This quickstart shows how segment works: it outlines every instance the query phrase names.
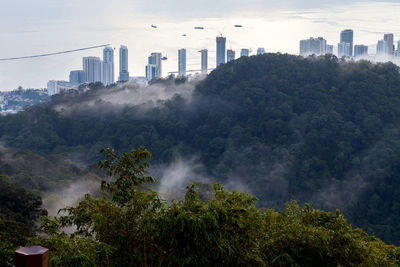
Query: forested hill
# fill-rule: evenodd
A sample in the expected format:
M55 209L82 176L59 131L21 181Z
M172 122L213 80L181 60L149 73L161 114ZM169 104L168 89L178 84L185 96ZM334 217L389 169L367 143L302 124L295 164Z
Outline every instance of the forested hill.
M311 202L314 206L332 210L340 208L352 223L390 243L400 244L400 115L400 79L399 68L392 64L374 64L367 62L340 62L334 57L305 58L279 54L267 54L261 56L243 57L216 69L204 80L198 83L189 97L181 80L166 80L153 84L151 88L164 88L165 93L177 88L178 96L158 98L154 101L137 101L142 95L135 97L136 87L103 88L98 85L86 93L56 97L50 103L34 107L26 112L0 118L0 139L11 147L30 150L44 154L58 152L80 152L94 162L98 148L109 146L123 152L145 145L153 155L153 164L172 163L178 158L191 159L204 167L197 174L204 177L248 190L260 199L259 205L265 207L280 207L292 198L301 202ZM110 92L120 96L122 92L136 101L115 101Z

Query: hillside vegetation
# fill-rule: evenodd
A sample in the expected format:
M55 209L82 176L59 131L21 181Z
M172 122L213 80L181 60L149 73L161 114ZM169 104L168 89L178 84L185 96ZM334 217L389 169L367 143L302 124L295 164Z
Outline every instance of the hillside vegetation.
M53 219L44 217L42 221L42 230L46 233L31 240L31 244L39 244L50 249L50 266L243 266L399 266L400 251L398 247L390 246L358 229L353 229L339 212L331 213L315 210L308 204L302 209L294 202L289 203L284 211L278 212L271 209L261 210L255 207L256 199L248 194L225 190L220 184L214 184L209 198L201 200L199 190L194 186L188 186L184 201L165 203L155 191L148 190L148 185L156 180L146 174L150 154L143 148L119 155L109 149L104 150L106 157L97 164L110 176L110 180L102 182L102 189L110 194L110 198L95 198L87 194L77 206L65 208L66 215ZM72 235L64 234L62 228L72 226L76 229Z
M284 208L286 202L295 199L302 205L307 202L320 209L329 210L340 209L352 224L391 243L400 244L400 112L400 79L399 68L391 63L383 64L341 62L335 57L306 58L277 54L268 54L263 56L243 57L216 69L203 81L197 84L191 98L177 96L149 105L121 105L99 99L99 95L113 88L103 88L97 85L86 93L58 96L49 103L36 106L26 112L0 118L0 136L2 141L12 148L30 150L36 153L46 154L60 152L80 152L83 158L92 163L96 161L96 152L102 147L111 147L119 151L125 151L145 145L154 156L153 164L173 162L177 157L189 158L196 156L206 171L201 174L224 183L234 182L242 185L259 199L259 207L272 208ZM162 86L173 87L182 82L171 79L158 82ZM81 107L68 110L75 103ZM122 91L136 90L122 87ZM62 102L67 104L60 109Z

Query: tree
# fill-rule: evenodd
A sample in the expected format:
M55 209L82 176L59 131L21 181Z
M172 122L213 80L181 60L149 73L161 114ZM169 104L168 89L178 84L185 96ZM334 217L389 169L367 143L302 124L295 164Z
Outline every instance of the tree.
M394 266L400 263L400 249L394 246L389 246L380 241L349 225L339 211L332 213L315 210L309 205L301 208L294 202L289 203L284 211L264 210L255 207L256 199L248 194L235 191L229 192L219 184L214 184L212 197L200 200L194 185L188 186L184 200L166 204L148 185L155 180L146 174L150 153L143 148L119 155L109 149L101 150L106 153L105 160L100 161L98 166L108 174L110 179L102 183L102 189L110 194L109 198L94 198L88 195L75 207L69 207L63 210L67 214L55 219L43 218L42 228L48 235L35 238L32 242L46 246L51 250L51 266L169 266L173 265L184 266L378 266ZM73 225L76 229L73 234L67 235L60 229Z

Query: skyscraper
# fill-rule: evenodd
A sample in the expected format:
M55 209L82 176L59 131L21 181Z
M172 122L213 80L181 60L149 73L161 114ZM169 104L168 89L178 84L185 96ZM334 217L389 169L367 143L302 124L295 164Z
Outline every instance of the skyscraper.
M103 49L103 61L106 62L114 62L114 50L109 46L108 46Z
M74 85L79 85L85 82L86 78L85 76L85 72L82 70L73 70L75 71L71 71L69 77L69 82Z
M261 55L265 54L265 48L261 47L257 49L257 55Z
M348 55L344 55L349 57L353 56L353 34L354 36L353 30L349 29L345 29L347 30L343 30L340 34L340 43L348 43L350 48L349 53Z
M249 49L241 49L241 53L240 56L242 57L243 56L247 56L248 57L250 52Z
M150 81L154 78L156 78L157 70L157 66L153 64L147 64L146 67L146 78L149 82Z
M128 61L128 49L126 46L122 45L121 44L119 51L119 71L120 69L119 76L119 81L129 81Z
M102 70L102 65L101 61L99 57L84 57L83 60L83 69L85 73L85 82L93 83L94 82L101 82Z
M400 57L400 39L397 44L397 49L395 55L395 56Z
M114 50L109 46L108 46L104 48L103 53L102 73L102 82L104 85L108 85L114 83L115 79L114 78Z
M328 45L327 43L326 48L325 54L326 52L326 54L330 54L333 55L333 45Z
M203 74L207 74L208 72L208 50L206 49L204 49L200 51L201 53L201 73Z
M186 49L182 48L183 49L178 50L178 75L182 77L185 76L186 76Z
M235 60L235 52L236 51L229 49L227 51L227 62L229 62Z
M226 45L226 38L221 36L216 38L216 46L217 52L216 65L218 67L220 65L225 63Z
M392 34L384 34L385 48L385 54L389 55L393 55L394 53L393 47L394 41L393 42L394 38L394 35Z
M325 39L321 37L315 38L310 38L305 40L301 40L300 43L300 55L304 56L315 55L319 56L320 55L324 55L326 52L327 45Z
M52 80L50 80L47 84L47 88L49 96L51 96L59 93L58 90L58 81Z
M350 57L351 55L351 44L346 42L342 42L338 44L338 56L339 58L346 57Z
M377 49L376 53L378 54L382 54L381 55L386 53L386 44L385 40L379 40L377 44Z
M358 57L368 55L368 46L364 45L355 45L354 48L354 57Z
M156 76L153 78L161 78L162 76L162 57L161 53L151 53L151 54L148 58L148 64L155 65L156 65Z

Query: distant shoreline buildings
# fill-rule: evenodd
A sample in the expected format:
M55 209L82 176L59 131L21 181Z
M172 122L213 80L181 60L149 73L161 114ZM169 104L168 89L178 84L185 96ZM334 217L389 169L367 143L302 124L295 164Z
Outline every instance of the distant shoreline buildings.
M302 56L333 54L341 58L354 58L358 59L363 58L379 61L395 59L396 57L400 63L400 39L397 43L397 49L393 33L384 34L383 39L379 40L377 43L375 56L371 56L368 45L358 44L354 44L354 31L351 29L344 29L340 34L340 40L336 47L329 44L325 38L321 37L310 37L299 42L299 54ZM71 70L69 77L69 81L62 81L52 80L48 82L47 87L50 96L66 90L78 88L82 84L100 82L106 86L115 83L114 49L107 45L103 50L103 58L97 57L82 57L82 70ZM209 69L208 58L209 54L207 49L200 50L201 56L201 69L197 70L187 70L187 48L180 48L177 53L178 61L178 72L169 72L169 74L176 74L180 77L187 77L188 73L193 72L197 72L207 76ZM145 67L145 77L139 79L141 84L145 80L149 81L163 77L162 66L162 61L169 59L160 52L153 52L148 58L148 63ZM226 46L227 38L221 35L216 37L216 67L236 59L236 52L233 48L227 49ZM128 47L122 44L119 49L119 71L118 82L126 82L132 79L129 72L128 65L129 60ZM252 49L243 48L240 51L240 57L249 57ZM266 53L265 48L259 47L256 51L256 55L261 55Z
M397 57L400 62L400 39L397 43L397 50L394 41L394 36L392 33L384 34L383 39L377 41L375 57L373 58L369 55L369 49L367 45L360 44L354 45L354 31L351 29L346 29L340 32L340 41L337 45L337 52L335 55L341 58L365 58L375 59L379 61L383 59L385 60L396 59ZM299 51L301 56L317 55L334 54L333 50L333 46L327 44L326 40L322 37L312 38L299 41Z

